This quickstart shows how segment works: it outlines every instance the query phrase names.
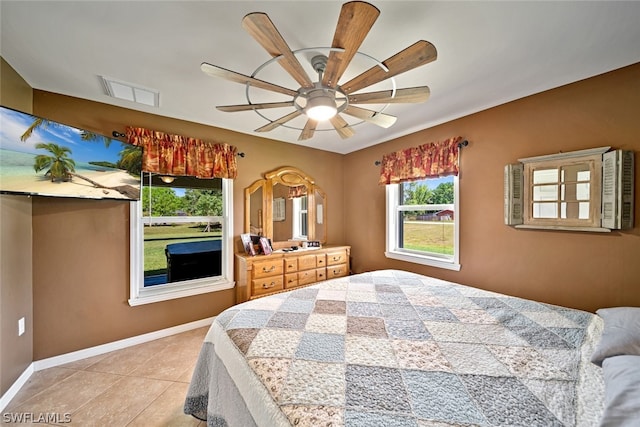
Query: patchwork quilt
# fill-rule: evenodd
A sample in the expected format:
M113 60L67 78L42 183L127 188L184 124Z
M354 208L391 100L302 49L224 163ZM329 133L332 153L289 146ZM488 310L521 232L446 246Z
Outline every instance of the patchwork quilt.
M591 313L503 295L403 271L383 270L329 280L312 286L246 302L226 310L215 319L204 342L185 403L185 412L207 421L209 426L385 426L597 426L603 409L603 386L601 369L588 361L602 331L602 319Z

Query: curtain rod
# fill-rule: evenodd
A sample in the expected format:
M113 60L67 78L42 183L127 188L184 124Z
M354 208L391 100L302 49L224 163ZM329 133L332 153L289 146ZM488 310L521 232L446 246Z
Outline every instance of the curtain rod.
M470 143L466 140L464 140L458 143L458 148L462 148L467 146ZM375 166L380 166L382 162L380 160L376 160L374 163Z
M119 138L126 137L126 134L122 133L119 132L114 130L111 135L115 138ZM236 154L236 155L242 158L246 157L244 152L240 152Z

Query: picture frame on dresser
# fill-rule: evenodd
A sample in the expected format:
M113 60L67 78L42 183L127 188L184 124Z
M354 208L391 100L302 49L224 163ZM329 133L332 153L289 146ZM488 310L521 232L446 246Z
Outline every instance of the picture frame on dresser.
M262 253L266 255L270 255L272 253L272 249L271 244L268 238L264 237L260 237L259 241Z

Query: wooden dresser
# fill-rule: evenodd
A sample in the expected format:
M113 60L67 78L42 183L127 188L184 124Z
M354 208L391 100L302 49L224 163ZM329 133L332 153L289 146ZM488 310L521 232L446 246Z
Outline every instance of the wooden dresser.
M304 249L288 252L275 252L270 255L251 256L244 254L236 254L235 270L236 290L236 304L255 298L299 287L313 284L320 281L348 275L350 270L350 246L326 246L319 249Z

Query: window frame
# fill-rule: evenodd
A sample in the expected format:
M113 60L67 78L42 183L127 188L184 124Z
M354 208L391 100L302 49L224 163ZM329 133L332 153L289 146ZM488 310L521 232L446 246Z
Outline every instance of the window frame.
M453 240L454 246L454 253L452 257L439 256L433 253L429 253L401 248L399 244L399 239L401 235L399 228L399 212L403 210L410 210L407 208L402 208L400 204L400 194L401 184L386 184L386 246L385 255L387 258L429 266L457 271L461 270L459 237L460 213L459 180L458 176L453 176L454 194L454 201L453 205L454 215L454 236ZM411 210L431 209L441 207L448 207L451 205L432 204L430 205L411 205Z
M515 228L526 229L537 229L598 232L607 232L611 230L601 226L602 211L602 155L612 147L607 146L590 149L517 159L523 164L522 183L523 194L522 205L522 224L515 225ZM588 163L591 175L589 180L590 188L590 216L588 220L553 218L532 219L530 209L532 205L533 171L540 169L559 168L582 163Z
M305 195L303 196L292 198L292 239L297 240L306 240L308 237L308 208L309 198ZM303 209L303 198L307 207ZM307 233L303 233L303 228L307 228Z
M600 227L601 185L601 174L602 164L600 155L595 155L576 158L524 163L524 198L525 208L523 212L523 224L528 225L584 227ZM562 198L561 187L570 181L561 179L561 170L565 167L583 164L588 165L590 175L589 182L589 199L585 201L589 202L589 218L584 219L574 218L562 218L560 206L563 203L575 203L579 200L568 200ZM534 183L533 174L539 170L551 170L556 169L559 175L557 182L548 185L556 185L560 194L553 202L534 201L533 192L534 187L544 185ZM558 207L558 218L538 217L533 216L533 205L537 203L555 203Z
M135 306L230 289L235 286L233 264L233 180L222 178L223 213L221 217L222 232L221 276L189 280L155 286L144 287L144 232L141 200L130 202L130 296L128 302L130 306Z

